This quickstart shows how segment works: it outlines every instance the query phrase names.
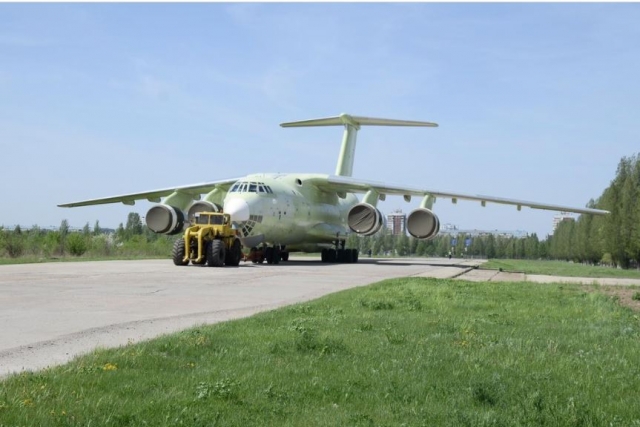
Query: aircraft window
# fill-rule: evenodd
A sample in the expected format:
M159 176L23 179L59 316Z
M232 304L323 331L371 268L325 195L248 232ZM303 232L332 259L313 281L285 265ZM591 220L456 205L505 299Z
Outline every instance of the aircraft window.
M247 191L248 183L244 182L244 184L243 182L239 191L241 192L245 192Z
M302 186L302 181L300 179L296 179L296 184L300 186Z
M262 184L258 184L258 193L265 193L266 191L263 185Z
M256 183L250 183L248 192L255 192L253 193L257 192L257 187Z
M236 192L238 190L239 184L237 183L233 185L229 191L232 192Z
M273 193L272 189L268 186L265 186L266 189L268 193L272 194Z

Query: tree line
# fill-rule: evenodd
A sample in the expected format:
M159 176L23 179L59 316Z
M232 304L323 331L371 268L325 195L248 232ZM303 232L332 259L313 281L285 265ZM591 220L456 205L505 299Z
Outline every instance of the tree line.
M384 226L379 232L372 236L349 235L345 246L359 249L361 256L365 256L371 251L371 256L426 256L445 257L450 255L454 257L494 258L527 259L534 259L547 258L548 250L546 241L540 241L535 233L525 237L519 237L489 234L477 235L470 235L462 233L455 235L441 234L430 240L421 240L405 235L394 235Z
M90 258L129 257L163 257L169 255L175 238L156 234L143 225L139 214L133 212L128 215L126 225L121 223L115 231L101 228L97 220L92 228L87 222L81 231L71 231L67 220L62 220L58 230L49 230L34 226L27 230L22 230L19 225L13 230L7 230L0 228L0 257L11 258L41 258L46 259L59 258L67 256L84 256Z
M587 207L602 209L610 211L609 215L603 216L581 215L577 221L564 221L560 223L549 243L549 254L551 258L594 264L605 264L623 268L636 267L640 266L640 156L637 154L629 157L623 157L618 165L615 177L610 184L597 199L588 201Z

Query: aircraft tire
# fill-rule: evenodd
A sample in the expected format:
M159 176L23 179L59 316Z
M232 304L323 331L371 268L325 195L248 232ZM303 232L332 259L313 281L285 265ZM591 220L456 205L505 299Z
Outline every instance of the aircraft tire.
M337 258L336 257L336 250L334 249L328 249L327 252L327 261L328 263L332 263L336 262Z
M321 262L326 263L327 261L327 249L325 248L324 247L321 251Z
M225 265L230 266L239 266L242 255L241 243L240 243L239 239L235 239L229 251L227 251L225 261Z
M271 247L267 247L265 250L265 257L268 265L269 264L273 264L273 248Z
M353 250L351 249L345 249L344 251L343 262L346 263L353 263Z
M358 249L352 249L353 254L352 257L353 263L357 263L359 258L359 253Z
M172 257L173 263L177 266L185 266L189 263L184 261L185 251L185 244L184 239L180 238L174 242L172 253Z
M257 248L253 247L250 250L249 254L249 258L250 258L253 264L257 264L259 261L256 254L257 250Z
M272 253L273 255L273 264L279 264L281 259L281 253L279 247L275 246Z
M222 267L224 264L226 252L224 244L221 240L217 239L207 243L206 250L206 257L207 263L209 267Z
M284 251L282 252L281 253L281 260L287 262L289 259L289 252L285 251Z

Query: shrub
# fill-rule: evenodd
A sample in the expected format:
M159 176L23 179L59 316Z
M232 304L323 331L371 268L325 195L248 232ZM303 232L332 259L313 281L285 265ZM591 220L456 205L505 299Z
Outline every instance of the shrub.
M22 238L19 234L11 233L5 234L4 244L4 248L9 256L12 258L16 258L21 256L24 251L24 242Z
M67 239L67 243L70 254L77 256L81 256L87 251L88 247L87 240L82 234L78 233L70 233Z

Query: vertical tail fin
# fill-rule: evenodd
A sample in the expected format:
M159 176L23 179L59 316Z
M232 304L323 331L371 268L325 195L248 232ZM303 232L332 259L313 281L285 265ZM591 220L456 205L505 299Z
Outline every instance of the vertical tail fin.
M355 153L357 133L361 126L406 126L429 127L438 127L436 123L417 121L400 120L373 118L358 116L351 116L344 113L336 117L333 117L283 123L279 126L287 127L337 126L343 125L345 128L340 152L336 168L335 175L342 176L352 176Z

